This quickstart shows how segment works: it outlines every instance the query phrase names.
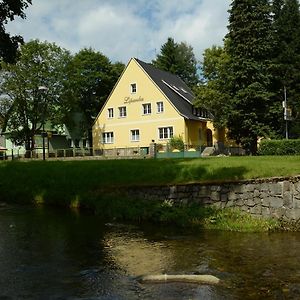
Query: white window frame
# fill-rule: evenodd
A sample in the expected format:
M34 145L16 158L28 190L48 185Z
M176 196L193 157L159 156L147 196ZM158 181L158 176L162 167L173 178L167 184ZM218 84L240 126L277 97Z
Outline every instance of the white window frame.
M139 142L140 140L140 130L138 129L134 129L130 130L130 137L132 142Z
M107 115L109 119L115 118L114 117L114 109L112 108L108 108L107 111Z
M103 132L102 134L102 138L103 144L113 144L114 142L114 132Z
M159 127L158 130L158 136L159 140L164 140L172 138L174 135L174 127L172 126L168 126L164 127Z
M130 93L132 94L136 94L137 92L137 84L138 83L134 82L130 84Z
M119 108L119 118L123 118L127 117L127 110L126 106L122 106L120 107Z
M146 104L142 104L142 111L143 115L149 115L153 112L152 111L151 103L144 103Z
M155 104L157 104L157 113L163 113L164 111L164 102L163 101L159 101Z

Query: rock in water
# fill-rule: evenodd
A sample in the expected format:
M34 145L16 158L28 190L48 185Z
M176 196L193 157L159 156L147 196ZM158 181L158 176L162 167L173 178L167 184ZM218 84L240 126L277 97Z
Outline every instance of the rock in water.
M220 279L212 275L169 275L165 274L163 275L150 275L142 276L140 279L141 282L183 282L190 283L209 284L214 285L219 283Z

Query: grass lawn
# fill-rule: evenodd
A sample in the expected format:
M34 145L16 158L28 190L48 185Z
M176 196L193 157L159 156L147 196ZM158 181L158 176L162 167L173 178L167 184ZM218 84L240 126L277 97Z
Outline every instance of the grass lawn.
M93 192L93 191L117 188L118 186L139 185L174 184L198 182L220 182L224 181L267 177L300 175L300 156L265 156L251 157L217 157L193 159L138 160L115 160L65 161L0 161L0 200L23 197L24 194L31 198L37 195L48 194L54 197L71 194L75 195Z

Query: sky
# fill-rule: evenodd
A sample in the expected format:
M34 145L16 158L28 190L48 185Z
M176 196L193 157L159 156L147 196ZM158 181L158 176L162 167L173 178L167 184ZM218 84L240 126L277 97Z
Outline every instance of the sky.
M24 20L17 18L6 26L7 31L13 35L17 34L23 36L25 40L38 39L42 41L54 42L58 45L69 50L74 54L84 47L91 48L104 54L113 62L120 61L126 64L132 57L136 57L146 62L151 62L160 52L161 46L166 42L168 37L173 37L176 43L185 42L193 47L196 58L201 61L204 49L209 48L213 45L222 45L224 36L227 32L228 18L228 12L230 1L226 0L32 0L33 4L25 11L27 18Z

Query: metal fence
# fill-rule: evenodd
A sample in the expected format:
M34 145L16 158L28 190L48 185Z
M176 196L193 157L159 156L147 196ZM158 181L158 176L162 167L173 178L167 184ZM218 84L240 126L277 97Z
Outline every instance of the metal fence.
M173 149L167 144L156 144L153 149L153 153L151 153L151 147L128 147L105 149L81 148L74 148L50 150L46 149L45 154L45 159L78 159L82 158L104 159L109 158L113 159L120 158L146 158L150 157L163 158L201 157L203 152L208 147L201 145L184 145L182 149ZM43 153L42 149L36 149L32 151L21 151L17 149L12 149L0 153L0 160L26 159L37 160L43 159ZM221 147L211 147L211 155L245 155L245 151L239 147Z

